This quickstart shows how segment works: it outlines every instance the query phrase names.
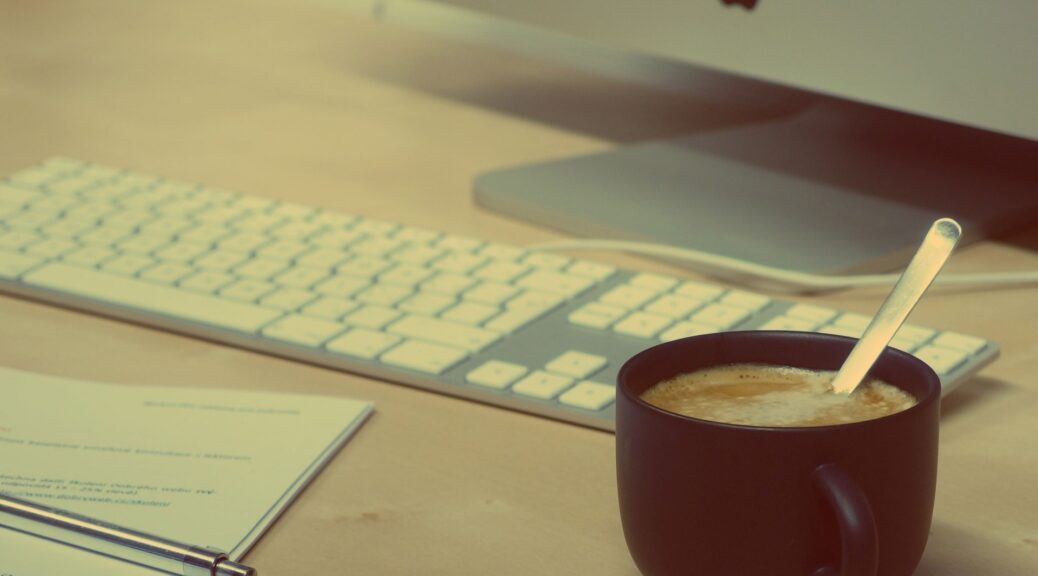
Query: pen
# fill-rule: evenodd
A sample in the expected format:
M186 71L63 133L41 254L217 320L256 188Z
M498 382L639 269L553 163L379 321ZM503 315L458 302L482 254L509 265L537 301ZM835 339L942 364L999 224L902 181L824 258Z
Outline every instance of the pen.
M256 576L257 572L252 568L229 560L226 553L212 548L188 545L94 519L28 502L0 493L0 525L113 557L182 576Z

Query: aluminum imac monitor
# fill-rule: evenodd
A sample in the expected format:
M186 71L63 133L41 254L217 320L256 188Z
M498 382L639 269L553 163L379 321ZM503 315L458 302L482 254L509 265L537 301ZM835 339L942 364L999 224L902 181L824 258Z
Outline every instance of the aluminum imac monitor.
M668 140L625 145L601 154L518 167L491 167L475 181L476 201L482 206L584 236L650 241L693 248L786 269L822 273L884 270L901 265L935 218L950 215L963 222L967 242L1038 220L1038 2L1018 0L979 3L972 0L758 0L358 0L350 0L366 5L387 22L414 25L602 71L752 107L781 101L801 103L774 117Z

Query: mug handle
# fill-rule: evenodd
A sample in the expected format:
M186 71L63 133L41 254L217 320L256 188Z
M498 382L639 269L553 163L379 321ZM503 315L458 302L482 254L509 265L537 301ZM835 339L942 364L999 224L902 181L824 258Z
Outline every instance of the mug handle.
M815 486L822 494L835 513L839 527L842 552L839 570L829 566L820 568L814 572L813 576L876 576L878 571L878 539L874 516L866 496L861 490L842 469L834 464L826 464L816 468L812 475Z

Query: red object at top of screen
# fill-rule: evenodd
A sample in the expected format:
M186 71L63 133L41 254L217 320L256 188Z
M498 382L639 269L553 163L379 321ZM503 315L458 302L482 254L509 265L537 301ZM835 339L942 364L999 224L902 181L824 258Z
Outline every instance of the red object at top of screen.
M752 9L757 5L757 0L721 0L724 4L729 5L736 4L740 5L746 9Z

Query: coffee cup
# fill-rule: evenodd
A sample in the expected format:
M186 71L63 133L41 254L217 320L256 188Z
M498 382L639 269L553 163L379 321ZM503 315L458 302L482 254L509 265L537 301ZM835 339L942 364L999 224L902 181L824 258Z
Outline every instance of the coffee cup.
M618 373L616 419L616 461L620 512L626 542L634 561L645 576L909 576L916 568L925 547L932 517L937 469L940 381L927 364L899 350L887 348L869 374L909 393L919 402L904 411L869 420L837 425L783 428L729 424L677 415L644 402L640 394L659 382L702 369L737 364L759 364L825 371L837 370L853 346L854 339L828 335L790 332L729 332L692 337L654 346L630 358Z

